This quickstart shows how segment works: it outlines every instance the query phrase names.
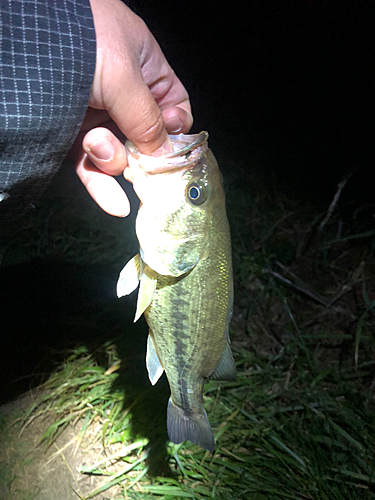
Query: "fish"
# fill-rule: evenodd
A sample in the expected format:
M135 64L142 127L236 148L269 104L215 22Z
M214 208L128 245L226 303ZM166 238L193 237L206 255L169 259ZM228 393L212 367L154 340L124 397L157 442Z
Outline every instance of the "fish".
M226 213L222 174L215 158L207 143L209 133L169 135L172 150L158 157L142 155L130 141L126 143L129 167L128 176L141 203L136 218L136 230L140 251L121 271L117 285L117 297L129 295L139 286L135 322L143 313L149 328L147 344L146 364L150 381L154 386L165 370L171 393L167 410L167 428L170 441L177 444L188 440L213 453L215 448L214 436L203 403L203 386L208 379L232 381L236 379L236 367L230 347L229 328L233 306L233 281L230 230Z

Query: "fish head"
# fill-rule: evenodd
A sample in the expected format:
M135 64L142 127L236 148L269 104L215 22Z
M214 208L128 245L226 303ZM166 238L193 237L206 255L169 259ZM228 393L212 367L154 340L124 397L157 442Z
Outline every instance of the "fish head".
M150 167L150 156L143 160L141 155L136 159L129 156L129 167L134 188L141 202L136 221L136 231L140 246L140 253L143 261L159 274L178 277L191 270L207 252L209 227L214 203L212 204L218 181L221 189L221 175L213 155L206 147L197 148L189 154L177 155L171 158L157 158Z

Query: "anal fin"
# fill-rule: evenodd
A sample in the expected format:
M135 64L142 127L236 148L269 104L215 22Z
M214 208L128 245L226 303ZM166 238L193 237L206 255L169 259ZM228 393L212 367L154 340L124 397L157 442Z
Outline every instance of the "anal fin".
M168 403L167 416L167 425L169 438L173 443L178 444L186 440L190 441L213 453L215 448L215 443L211 428L205 411L203 407L201 413L189 415L181 408L173 403L172 399L170 398Z
M209 377L209 378L213 380L224 381L236 381L236 367L230 347L227 341L226 347L220 360L218 364L215 369Z

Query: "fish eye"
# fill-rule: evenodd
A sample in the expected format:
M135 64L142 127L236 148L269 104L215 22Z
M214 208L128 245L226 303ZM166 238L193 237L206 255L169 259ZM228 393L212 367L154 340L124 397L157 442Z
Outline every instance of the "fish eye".
M195 183L193 183L188 186L187 193L188 197L192 204L197 205L201 205L206 199L203 188L199 184Z

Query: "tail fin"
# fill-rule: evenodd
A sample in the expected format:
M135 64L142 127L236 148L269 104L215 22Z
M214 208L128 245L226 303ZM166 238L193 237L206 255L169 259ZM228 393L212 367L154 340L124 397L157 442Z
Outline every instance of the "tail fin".
M190 440L192 442L213 453L215 448L215 443L211 428L204 408L202 406L202 413L189 415L181 408L174 404L170 397L168 404L167 417L167 425L169 438L173 443L178 444L186 440Z

